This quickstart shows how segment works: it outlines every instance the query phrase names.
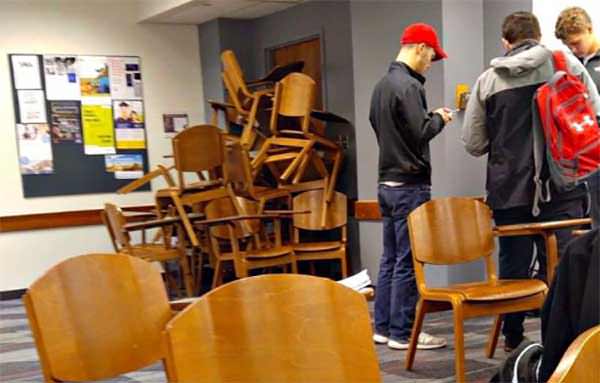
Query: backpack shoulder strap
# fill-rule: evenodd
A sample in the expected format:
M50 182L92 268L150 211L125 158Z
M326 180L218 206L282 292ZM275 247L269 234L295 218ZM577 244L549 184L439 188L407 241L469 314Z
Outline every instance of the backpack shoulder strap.
M556 72L561 71L562 71L568 74L570 73L568 66L568 63L567 58L564 52L559 50L557 50L552 52L553 61L555 70Z

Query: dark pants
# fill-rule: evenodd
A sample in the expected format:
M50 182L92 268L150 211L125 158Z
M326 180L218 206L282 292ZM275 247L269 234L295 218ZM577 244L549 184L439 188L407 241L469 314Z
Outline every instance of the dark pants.
M415 314L415 309L418 297L408 231L407 226L407 217L410 212L431 198L431 187L427 185L406 185L394 187L379 184L378 193L378 200L383 220L383 243L384 249L378 276L375 304L375 325L376 333L386 336L394 340L408 340L410 336Z
M600 227L600 172L591 177L588 182L590 193L591 198L590 200L591 204L590 209L590 215L592 219L592 226L595 228Z
M540 274L545 275L546 259L544 241L538 236L516 236L512 237L500 237L499 267L500 271L499 275L501 279L529 279L528 271L532 261L534 242L536 246L540 268ZM497 209L493 211L495 223L499 225L505 225L521 223L552 221L579 218L583 217L586 202L583 198L574 200L559 201L541 205L541 214L535 218L531 213L531 206L518 207L507 209ZM525 313L505 314L502 332L507 339L512 342L518 341L523 335L523 324ZM566 245L572 237L572 227L564 230L557 230L558 252L559 256L563 253Z

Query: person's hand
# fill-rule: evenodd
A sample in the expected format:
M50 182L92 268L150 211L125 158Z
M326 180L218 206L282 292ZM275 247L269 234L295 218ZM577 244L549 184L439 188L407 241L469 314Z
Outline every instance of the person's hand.
M443 108L439 108L434 111L433 113L436 113L440 115L446 124L453 120L453 113L451 109L444 107Z

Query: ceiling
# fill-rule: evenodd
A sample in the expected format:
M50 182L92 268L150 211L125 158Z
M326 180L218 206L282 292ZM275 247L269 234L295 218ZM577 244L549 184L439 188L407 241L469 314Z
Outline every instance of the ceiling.
M140 22L178 24L200 24L219 17L242 19L251 19L265 16L302 3L307 0L169 0L167 1L163 0L159 3L149 1L140 3L144 8L142 9Z

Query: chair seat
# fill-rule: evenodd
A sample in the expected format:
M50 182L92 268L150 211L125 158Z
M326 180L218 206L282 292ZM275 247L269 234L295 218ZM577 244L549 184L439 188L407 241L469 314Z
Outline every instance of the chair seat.
M278 189L276 189L268 187L260 186L254 186L255 196L258 198L264 198L268 199L276 197L282 197L289 196L290 194L289 190L283 189L276 188Z
M301 243L294 245L294 250L300 252L316 252L332 250L336 250L342 247L343 243L339 241L330 241L326 242L309 242Z
M491 301L521 298L537 294L546 290L547 286L543 281L532 279L525 279L523 280L499 280L494 283L488 282L477 282L460 284L456 284L441 288L434 288L428 289L428 292L435 293L461 293L467 301Z
M270 249L252 250L245 252L244 253L246 259L256 259L273 258L286 255L293 253L293 248L290 246L282 246L280 247L275 247Z
M138 257L147 261L165 261L179 258L181 253L176 249L169 249L165 248L163 244L147 244L141 245L133 245L130 252L128 249L123 249L119 252L129 255L133 256Z

